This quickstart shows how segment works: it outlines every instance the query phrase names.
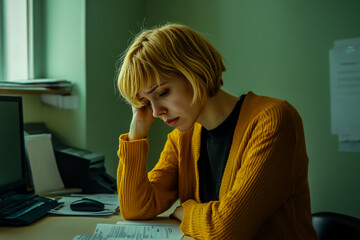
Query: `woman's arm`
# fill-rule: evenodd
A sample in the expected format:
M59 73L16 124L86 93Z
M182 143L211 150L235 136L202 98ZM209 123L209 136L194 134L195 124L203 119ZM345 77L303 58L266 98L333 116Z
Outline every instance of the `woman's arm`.
M132 141L128 141L128 134L120 136L120 141L118 154L120 159L119 163L117 180L118 182L118 189L120 209L123 217L126 219L145 219L152 218L166 210L175 202L178 197L177 155L173 148L170 140L167 141L159 161L152 171L148 173L146 167L146 160L148 149L148 144L147 139L140 139Z
M129 141L145 138L147 137L148 133L153 122L154 121L153 112L150 105L149 106L145 106L140 108L136 108L132 106L132 113L133 111L132 120L130 126L128 138Z

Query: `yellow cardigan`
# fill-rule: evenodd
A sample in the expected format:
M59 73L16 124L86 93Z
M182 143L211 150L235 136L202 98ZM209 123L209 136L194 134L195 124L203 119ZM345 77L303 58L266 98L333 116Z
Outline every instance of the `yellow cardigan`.
M198 239L298 239L305 240L318 239L312 225L308 181L308 159L306 151L302 121L296 110L288 102L262 96L249 92L244 100L235 131L226 167L224 172L219 195L219 201L212 201L208 203L201 203L199 195L199 179L197 163L200 153L201 126L197 123L189 130L182 132L176 129L170 133L157 165L148 174L146 168L146 160L148 149L148 139L142 139L128 142L128 134L121 135L118 154L120 160L118 168L118 189L120 209L124 219L145 219L152 218L166 210L179 198L184 210L184 216L180 226L183 233Z

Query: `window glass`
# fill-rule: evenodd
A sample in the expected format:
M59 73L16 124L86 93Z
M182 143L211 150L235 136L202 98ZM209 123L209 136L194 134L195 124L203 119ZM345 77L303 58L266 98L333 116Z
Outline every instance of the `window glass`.
M0 65L1 63L0 72L1 70L0 77L3 80L12 81L28 79L29 77L29 63L28 65L29 56L28 21L28 0L0 0L1 21L0 48Z

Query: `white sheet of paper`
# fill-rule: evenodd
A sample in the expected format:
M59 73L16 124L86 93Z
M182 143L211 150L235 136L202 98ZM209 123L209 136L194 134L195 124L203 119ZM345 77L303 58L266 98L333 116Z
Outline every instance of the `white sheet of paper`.
M89 216L105 216L114 214L117 210L119 206L118 198L118 194L73 194L69 197L63 197L59 200L58 201L64 205L60 208L54 209L49 211L50 213L60 215L66 215ZM83 198L87 198L96 200L101 202L105 204L105 207L103 211L93 212L79 211L75 211L71 210L70 205L74 201L82 199Z
M331 125L332 133L338 135L339 147L339 151L344 152L360 152L360 71L360 38L355 38L349 39L335 41L334 48L329 51L330 65L330 82L331 104Z
M37 194L50 191L58 190L64 188L64 185L59 172L56 161L51 141L51 134L36 134L34 135L29 135L25 136L25 140L27 152L29 160L32 178L34 186L35 192Z
M100 238L95 238L91 236L77 235L72 239L75 240L103 240Z
M143 239L158 239L164 240L168 239L175 240L180 239L184 236L177 224L167 224L145 223L140 223L124 221L125 222L119 222L116 224L98 224L93 236L94 237L103 236L107 237L107 240L132 239L142 240Z
M355 38L353 39L339 40L335 42L335 47L330 50L330 79L331 101L331 113L332 133L342 135L351 135L360 136L360 57L360 38Z
M73 238L73 240L140 240L144 239L173 240L180 240L184 236L179 227L179 224L148 223L132 221L121 221L116 224L98 224L93 235L94 236L86 236L78 235Z

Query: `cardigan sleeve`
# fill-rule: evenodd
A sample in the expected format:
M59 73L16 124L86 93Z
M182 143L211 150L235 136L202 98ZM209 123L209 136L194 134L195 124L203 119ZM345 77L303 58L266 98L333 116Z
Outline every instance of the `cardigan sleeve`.
M241 166L235 174L235 180L230 191L220 197L219 201L212 201L208 203L200 203L191 199L186 201L182 204L184 211L184 216L181 224L181 228L185 235L189 235L198 239L231 239L235 236L242 239L253 239L262 223L284 203L291 193L291 186L293 179L293 155L296 145L296 128L293 122L294 112L289 108L290 104L284 103L272 106L268 106L265 110L259 113L249 125L242 141L248 141L241 158L236 160L241 162Z
M175 202L178 196L177 186L178 184L176 155L173 150L171 142L167 141L159 161L156 165L153 170L148 173L146 167L146 159L148 151L148 139L141 139L132 141L128 141L128 134L122 134L119 139L119 151L118 149L119 162L117 176L117 180L119 200L120 210L124 219L147 219L152 218L166 210Z

